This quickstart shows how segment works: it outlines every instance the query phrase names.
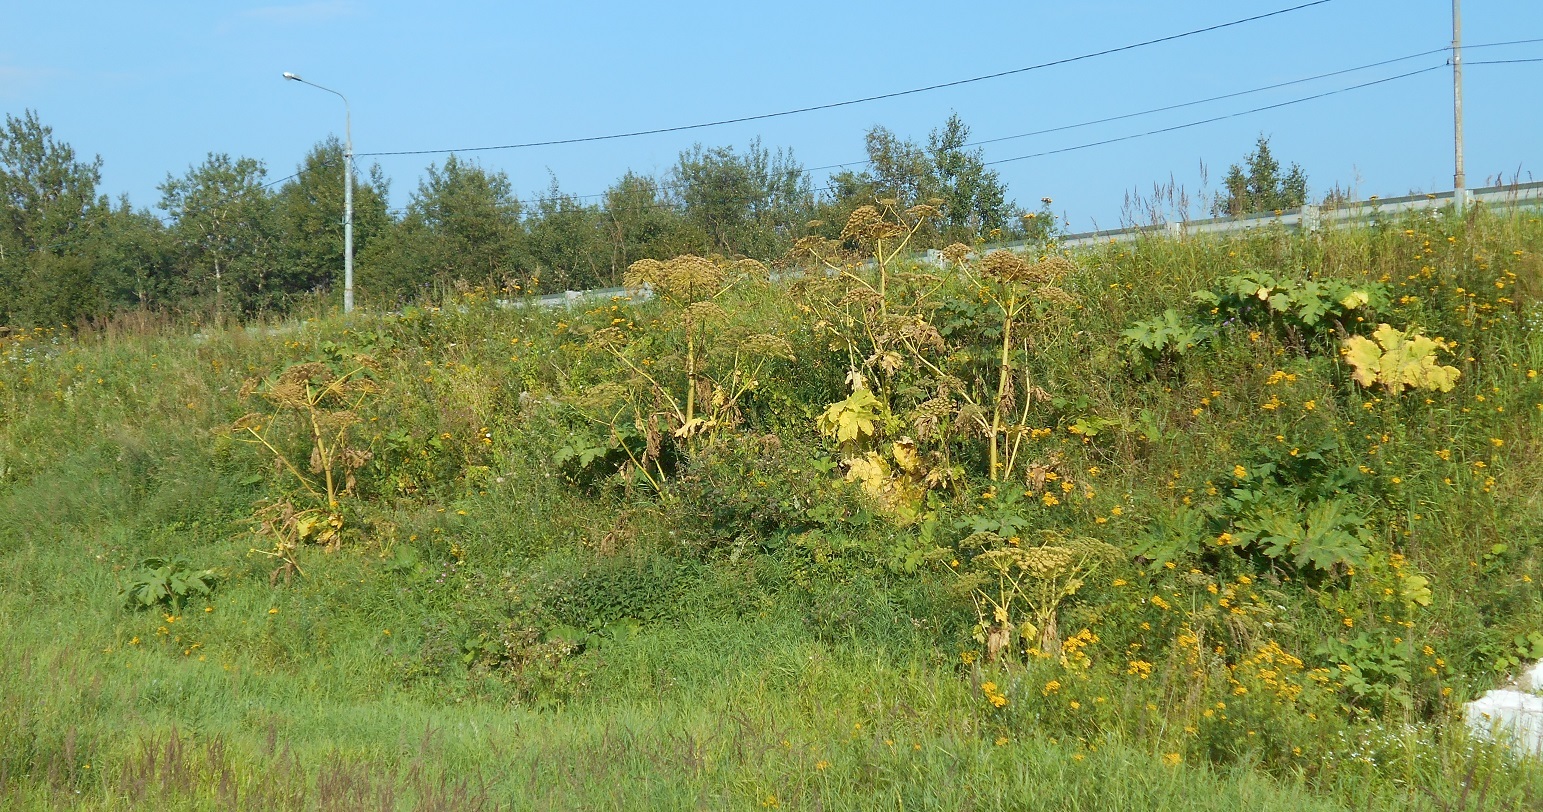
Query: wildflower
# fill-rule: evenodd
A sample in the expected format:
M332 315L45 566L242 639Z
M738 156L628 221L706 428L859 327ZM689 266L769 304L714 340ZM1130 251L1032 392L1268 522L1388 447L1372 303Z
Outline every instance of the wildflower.
M1241 465L1235 465L1233 472L1234 477L1240 480L1248 479L1248 471Z
M279 609L275 607L269 609L268 612L269 615L275 615L279 613Z
M995 741L995 745L1000 747L1006 744L1011 740L1006 736L998 736Z
M1182 761L1182 758L1180 754L1176 752L1164 754L1163 759L1164 764L1171 767L1179 765Z
M830 766L829 762L824 760L820 760L815 765L815 769L818 771L822 771L826 769Z

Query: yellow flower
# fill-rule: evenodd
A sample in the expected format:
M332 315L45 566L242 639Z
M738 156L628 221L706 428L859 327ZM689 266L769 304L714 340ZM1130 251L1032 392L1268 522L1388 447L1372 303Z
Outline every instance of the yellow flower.
M1168 753L1163 756L1163 761L1165 765L1170 767L1179 765L1182 761L1181 755L1176 752Z
M1009 738L1005 736L1000 736L996 738L995 743L996 746L1003 746L1009 742Z
M275 615L279 613L278 607L268 609L268 615Z
M824 760L820 760L815 765L815 769L818 771L822 771L826 769L830 766L829 762Z
M1241 465L1235 465L1233 471L1234 477L1241 480L1243 479L1247 479L1248 475L1247 470Z

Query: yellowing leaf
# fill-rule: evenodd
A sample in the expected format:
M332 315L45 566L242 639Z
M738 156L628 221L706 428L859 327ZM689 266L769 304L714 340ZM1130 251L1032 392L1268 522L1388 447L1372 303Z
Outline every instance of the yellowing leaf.
M1436 352L1447 347L1413 329L1406 333L1383 323L1373 334L1374 341L1358 336L1352 336L1343 342L1344 356L1354 369L1353 378L1363 386L1370 387L1379 383L1394 395L1407 388L1450 392L1461 373L1457 368L1437 364Z
M881 404L871 391L865 388L855 390L847 399L830 404L817 420L822 433L834 437L840 442L847 442L873 436L875 432L875 424Z
M922 466L922 461L916 449L915 443L909 438L905 438L894 443L892 447L892 454L899 467L908 474L916 474Z
M1429 606L1432 600L1432 592L1430 588L1428 579L1419 575L1407 575L1402 578L1401 589L1403 597L1406 601L1423 606Z

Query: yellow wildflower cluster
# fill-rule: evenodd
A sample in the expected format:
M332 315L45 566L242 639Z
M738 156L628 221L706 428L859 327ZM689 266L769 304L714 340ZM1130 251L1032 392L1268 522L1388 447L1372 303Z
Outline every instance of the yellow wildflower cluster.
M995 708L1001 708L1008 704L1008 700L1006 696L998 690L998 686L993 682L988 681L982 683L981 688L983 694L988 702Z
M1077 667L1086 668L1090 666L1091 661L1087 653L1087 648L1099 642L1100 638L1088 629L1084 628L1076 634L1061 643L1061 661L1063 666L1068 668Z

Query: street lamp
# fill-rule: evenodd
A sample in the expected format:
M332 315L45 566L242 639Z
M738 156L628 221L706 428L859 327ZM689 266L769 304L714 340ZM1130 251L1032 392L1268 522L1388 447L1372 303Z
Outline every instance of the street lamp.
M308 81L293 73L287 71L283 73L283 79L300 82L336 95L343 100L345 107L345 135L344 168L345 202L344 225L344 271L345 275L344 300L344 313L350 313L353 309L353 157L351 138L351 110L347 98L339 92Z

